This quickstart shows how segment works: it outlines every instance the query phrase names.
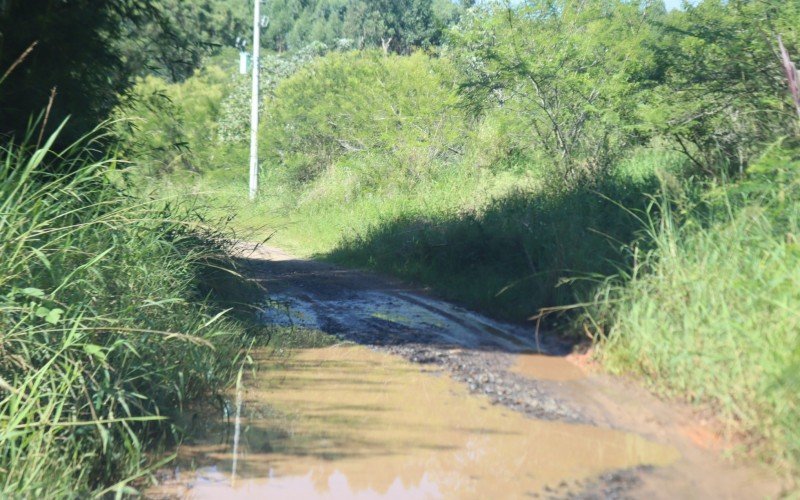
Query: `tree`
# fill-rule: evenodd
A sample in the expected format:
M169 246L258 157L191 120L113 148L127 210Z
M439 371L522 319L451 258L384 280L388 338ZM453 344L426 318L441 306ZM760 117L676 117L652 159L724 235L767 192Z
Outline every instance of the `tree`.
M790 99L786 91L785 75L780 63L777 38L780 34L789 49L796 52L800 46L800 4L794 2L733 0L728 2L707 0L695 6L689 6L685 12L675 10L658 25L662 35L656 48L656 56L662 68L662 82L650 98L650 106L641 113L643 125L655 133L665 137L694 164L697 172L709 175L742 173L751 161L762 153L764 147L792 131L795 118Z
M201 64L203 57L214 53L222 46L235 46L236 37L250 37L252 22L248 2L244 0L233 2L229 0L158 0L153 3L153 10L146 20L125 19L122 26L122 35L115 41L131 71L140 76L155 74L174 82L182 81L193 73Z
M117 101L118 94L128 86L130 74L123 59L114 44L123 19L136 23L146 18L152 6L149 0L77 0L66 2L59 0L9 0L1 3L0 18L0 73L10 69L27 48L35 44L34 49L20 62L0 85L0 135L18 135L26 131L31 112L45 109L52 90L55 89L55 97L49 119L50 123L58 123L69 115L73 117L70 130L60 137L69 140L95 126L97 122L105 117Z
M55 94L48 118L49 126L60 124L68 115L72 117L69 129L60 135L62 141L68 142L82 135L108 116L124 91L131 85L133 77L156 73L175 82L187 78L199 66L203 57L224 45L233 45L236 38L249 27L249 8L246 2L232 2L228 0L44 0L7 0L0 3L0 73L15 66L0 86L0 135L18 136L28 128L30 114L46 108L54 88ZM36 45L18 65L14 63L32 44Z
M324 43L332 47L340 45L362 48L382 47L387 52L407 53L415 48L433 45L439 42L443 26L449 25L458 18L459 7L447 0L367 0L275 0L266 5L271 22L265 37L265 44L276 50L297 50L315 41Z
M651 15L650 4L609 0L530 0L522 2L492 4L484 9L472 12L450 35L453 56L462 72L461 89L463 103L478 116L492 108L501 113L514 115L512 122L523 124L529 147L543 161L557 165L566 179L601 170L611 165L626 147L640 139L630 125L637 106L637 94L655 83L653 78L657 64L649 47L653 32L647 20Z

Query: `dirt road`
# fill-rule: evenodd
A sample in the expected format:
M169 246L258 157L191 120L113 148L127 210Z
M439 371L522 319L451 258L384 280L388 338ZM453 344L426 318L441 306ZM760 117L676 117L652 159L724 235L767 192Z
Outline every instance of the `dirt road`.
M244 432L234 445L226 429L224 438L187 444L181 452L182 463L197 469L166 481L166 489L154 490L150 496L271 498L324 497L405 497L682 498L775 498L784 488L778 479L759 466L738 464L721 459L721 441L710 426L688 409L662 402L634 383L603 375L568 353L571 347L554 337L536 333L533 327L499 322L439 300L395 280L296 258L274 248L242 246L240 250L248 272L271 292L263 320L267 322L319 330L335 335L348 344L303 352L277 370L266 371L244 388Z

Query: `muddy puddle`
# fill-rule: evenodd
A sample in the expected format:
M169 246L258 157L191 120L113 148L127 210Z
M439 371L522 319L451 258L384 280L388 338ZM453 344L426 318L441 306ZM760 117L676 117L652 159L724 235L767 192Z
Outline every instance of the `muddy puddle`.
M297 296L289 294L274 294L272 303L263 311L261 321L270 324L349 333L351 340L369 344L403 343L414 342L458 346L470 348L497 348L507 351L520 352L539 348L533 335L519 326L496 321L447 303L408 293L377 291L363 291L338 294L321 297L305 291Z
M391 355L356 346L338 346L301 351L277 368L270 362L254 377L244 379L242 416L236 457L233 453L235 420L221 420L180 449L175 479L147 493L152 497L217 498L510 498L557 492L561 495L580 492L588 480L610 471L646 465L665 466L679 459L678 452L635 435L591 426L529 419L474 395L442 373L426 370Z
M563 357L551 356L539 354L523 354L517 356L515 364L511 367L511 372L533 379L559 382L580 380L587 377L583 370Z

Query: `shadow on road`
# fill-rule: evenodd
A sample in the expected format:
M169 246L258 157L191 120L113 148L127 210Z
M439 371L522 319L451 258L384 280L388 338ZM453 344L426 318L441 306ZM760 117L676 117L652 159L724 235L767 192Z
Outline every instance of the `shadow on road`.
M411 344L429 345L444 348L460 348L512 352L540 352L553 355L565 355L573 345L553 335L538 333L535 324L524 325L498 321L458 306L431 297L423 291L395 280L360 271L344 269L326 263L295 258L277 249L255 245L240 245L239 262L250 276L269 291L269 302L262 314L262 320L268 323L319 330L356 343L381 346Z

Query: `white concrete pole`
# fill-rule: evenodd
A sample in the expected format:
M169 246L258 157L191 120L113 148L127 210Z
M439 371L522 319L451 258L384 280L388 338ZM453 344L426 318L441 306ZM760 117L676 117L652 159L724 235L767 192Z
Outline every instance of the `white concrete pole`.
M252 91L251 114L251 140L250 159L249 198L252 202L256 197L258 186L258 137L259 115L259 82L260 60L260 42L261 20L260 8L261 0L254 0L253 44L252 67Z

